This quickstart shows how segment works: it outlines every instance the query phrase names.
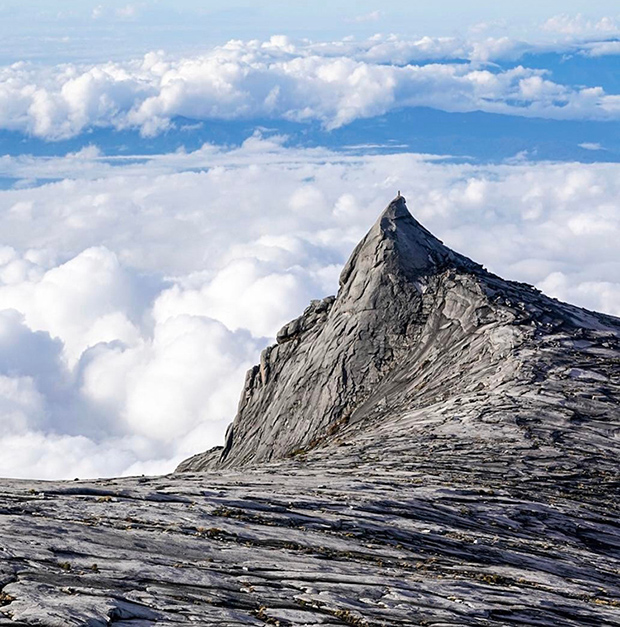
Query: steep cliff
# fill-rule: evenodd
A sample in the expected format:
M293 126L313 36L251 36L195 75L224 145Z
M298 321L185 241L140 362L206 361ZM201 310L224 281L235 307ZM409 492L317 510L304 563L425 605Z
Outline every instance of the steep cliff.
M361 430L390 429L401 438L405 431L413 442L422 434L404 420L410 412L424 410L424 421L435 424L437 416L452 413L453 422L467 414L467 424L451 424L450 431L468 438L473 430L484 431L491 440L516 436L524 447L536 446L547 430L563 429L562 440L570 436L580 413L606 415L611 410L604 400L605 394L618 391L601 349L606 341L616 347L619 320L552 300L530 286L500 279L470 260L448 249L411 216L401 195L392 201L352 254L341 274L338 296L311 303L302 316L285 326L278 335L276 345L265 349L258 365L248 372L237 415L228 432L225 446L191 458L179 466L179 471L198 471L214 468L240 467L289 458L336 441L355 446ZM587 400L593 382L608 391ZM383 444L389 446L389 437L384 433Z

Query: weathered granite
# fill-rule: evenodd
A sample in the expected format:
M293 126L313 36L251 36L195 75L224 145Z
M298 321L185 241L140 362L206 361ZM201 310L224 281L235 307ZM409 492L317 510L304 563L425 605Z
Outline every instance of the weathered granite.
M411 216L401 195L391 203L353 253L342 272L338 295L312 304L301 317L285 326L278 335L278 343L262 352L260 364L249 370L236 417L229 429L224 449L196 456L180 465L178 471L200 471L212 468L243 467L285 458L337 439L355 444L358 434L357 422L372 430L388 423L400 434L406 429L413 440L419 436L420 425L409 428L402 418L413 410L427 408L425 421L452 411L451 433L466 437L473 428L486 432L491 440L505 437L537 447L536 433L559 420L545 415L562 415L562 439L574 433L579 414L617 417L618 363L606 358L605 350L617 361L620 321L548 298L530 286L502 280L470 260L448 249ZM470 403L472 417L464 424L462 407ZM592 403L585 398L593 393L599 401ZM500 414L491 418L496 406Z
M233 625L493 626L519 625L620 626L620 540L618 534L617 475L584 476L547 450L519 461L481 441L469 448L446 438L425 439L412 449L416 461L401 466L404 439L391 449L366 443L351 455L325 451L319 459L293 460L257 470L211 472L164 477L60 483L3 481L0 496L2 547L0 551L0 625L116 625Z
M0 625L113 625L120 627L155 625L355 625L371 627L410 625L503 627L507 625L620 626L619 442L620 428L620 320L550 300L529 286L504 281L442 245L409 216L401 198L392 203L347 263L338 297L312 303L301 318L286 326L249 375L227 446L197 456L181 466L186 470L210 468L209 473L181 472L165 477L66 482L0 481Z

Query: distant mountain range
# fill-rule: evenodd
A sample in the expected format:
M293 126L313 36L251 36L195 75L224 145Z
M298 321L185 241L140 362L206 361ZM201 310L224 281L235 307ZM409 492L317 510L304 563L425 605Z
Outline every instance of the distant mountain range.
M620 161L620 129L618 123L587 120L558 120L497 114L479 111L469 112L448 112L425 107L412 107L395 110L380 116L359 119L339 128L327 130L318 121L304 123L273 119L229 120L216 119L198 120L176 117L170 128L154 137L142 137L138 129L116 130L109 128L92 128L75 137L52 142L13 131L0 130L0 155L60 156L80 150L90 145L96 145L105 156L146 156L180 150L195 151L205 143L232 146L238 146L256 131L269 135L276 134L286 136L287 145L302 147L319 147L349 151L363 150L364 154L372 153L411 152L450 156L482 163L500 161L517 157L532 160L577 161L587 163Z

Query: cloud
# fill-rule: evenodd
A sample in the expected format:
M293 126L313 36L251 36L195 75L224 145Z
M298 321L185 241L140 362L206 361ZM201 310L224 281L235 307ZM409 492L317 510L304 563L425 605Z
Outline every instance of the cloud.
M469 32L473 35L478 35L492 31L508 31L509 21L503 18L493 20L478 22L469 28Z
M121 431L148 438L156 444L165 445L168 451L183 447L183 438L202 425L211 425L211 437L204 440L206 446L218 444L239 394L243 378L259 345L248 333L232 333L222 324L205 316L194 316L181 313L156 324L152 336L138 346L129 347L114 343L98 347L83 364L81 393L94 404L118 416Z
M594 142L586 142L579 144L580 147L587 150L594 151L599 151L604 149L602 145L600 143Z
M565 14L561 14L549 18L542 26L543 30L570 36L583 36L596 34L610 35L620 32L620 25L616 19L612 17L604 17L598 20L589 19L582 14L571 15Z
M0 285L0 300L5 308L12 308L23 312L25 321L30 328L45 331L63 341L65 361L72 367L87 348L101 342L116 340L131 344L137 340L138 332L130 317L137 317L141 312L134 310L132 281L113 253L103 247L87 249L69 261L42 274L35 264L21 259L24 269L16 281L13 277L6 285Z
M284 147L281 138L254 136L237 149L206 146L193 153L177 153L140 159L105 159L93 148L62 158L0 158L0 175L53 180L37 187L0 190L0 447L0 475L52 477L92 476L169 471L184 457L221 442L226 425L234 415L245 372L283 323L299 315L310 300L336 292L339 270L353 248L398 188L407 198L411 211L446 243L508 278L529 282L580 305L620 315L620 264L616 250L620 229L620 166L613 164L519 163L499 165L457 164L410 154L363 155Z
M145 6L144 3L137 4L135 3L128 3L130 4L113 9L100 4L96 6L92 9L91 16L93 20L107 19L129 21L138 17Z
M30 377L0 376L0 424L3 434L19 433L26 431L29 425L42 420L44 400L36 388L34 381Z
M594 42L584 45L581 51L582 55L594 58L608 56L615 56L620 55L620 41L603 41L599 42Z
M116 9L115 14L118 17L122 19L131 19L137 16L139 12L139 6L132 4L128 4L123 7Z
M600 308L609 311L620 312L620 282L604 281L587 281L574 285L564 273L558 271L552 273L543 281L539 285L540 289L544 290L549 295L564 301L581 301L593 299L600 303Z
M220 119L272 119L321 122L326 128L336 128L360 118L376 116L397 108L419 106L462 112L479 110L504 114L560 119L617 120L620 116L619 96L606 93L602 87L584 87L555 83L548 71L520 66L503 68L487 65L490 60L515 59L532 47L505 37L465 40L427 37L416 40L377 36L363 42L345 41L328 44L296 43L284 36L275 36L266 41L232 41L194 57L175 58L153 51L140 60L92 65L66 64L50 67L20 63L0 68L0 128L16 130L50 140L71 137L95 127L138 128L147 137L166 131L178 115L195 120ZM583 54L593 54L596 48L582 48Z
M357 24L363 23L376 22L380 20L382 16L382 12L378 10L375 10L368 13L356 16L347 21L354 23L359 23Z

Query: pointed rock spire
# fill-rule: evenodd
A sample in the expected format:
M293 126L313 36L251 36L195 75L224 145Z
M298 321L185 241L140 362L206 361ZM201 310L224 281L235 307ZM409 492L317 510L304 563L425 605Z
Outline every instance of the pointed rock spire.
M399 194L388 205L368 233L358 245L345 265L340 277L341 289L361 276L366 277L381 265L387 265L392 272L398 270L411 280L449 265L473 271L483 269L480 265L448 248L417 221L410 213L407 207L405 198Z
M208 466L244 465L283 457L312 446L347 422L369 393L391 371L403 352L417 340L431 306L423 304L432 298L434 277L450 266L476 272L480 267L445 246L410 215L404 197L399 195L387 206L371 229L355 249L342 271L338 296L311 303L302 316L284 327L278 334L278 344L265 350L261 356L260 364L248 372L237 415L227 434L226 443L218 458L213 453L208 456ZM200 469L200 465L191 461L183 468Z
M480 404L481 416L487 409L488 402L480 403L480 390L493 390L493 401L503 389L507 406L524 397L523 412L530 412L528 395L520 396L556 358L545 343L546 334L563 333L568 347L575 337L584 338L588 328L593 343L603 329L615 338L620 321L548 299L530 286L502 280L444 245L411 216L401 195L392 201L353 252L342 273L338 296L312 302L301 317L285 326L278 335L278 344L265 349L258 364L248 374L236 417L227 434L226 447L191 458L180 466L180 470L238 467L285 459L341 439L355 440L356 429L411 429L410 413L452 402L455 408L467 397ZM452 415L448 409L435 414L440 423Z

